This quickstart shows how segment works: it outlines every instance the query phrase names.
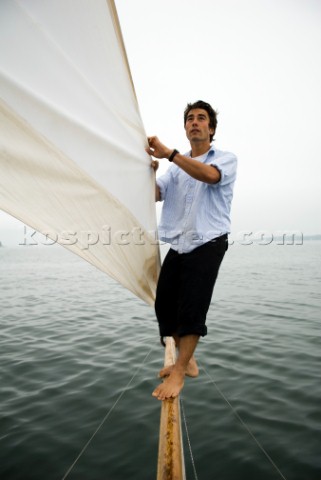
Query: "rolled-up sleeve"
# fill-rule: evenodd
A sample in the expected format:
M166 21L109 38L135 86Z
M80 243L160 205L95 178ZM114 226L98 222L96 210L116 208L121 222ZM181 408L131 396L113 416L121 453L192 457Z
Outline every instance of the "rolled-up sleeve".
M226 185L230 183L235 181L237 169L237 158L233 153L226 152L225 154L216 159L215 157L210 164L218 169L221 175L221 179L218 183L222 185Z

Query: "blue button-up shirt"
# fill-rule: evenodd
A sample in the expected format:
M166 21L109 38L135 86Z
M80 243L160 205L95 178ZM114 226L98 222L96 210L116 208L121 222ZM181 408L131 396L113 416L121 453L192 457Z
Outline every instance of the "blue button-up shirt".
M237 167L237 159L234 154L218 150L213 146L206 154L197 158L197 160L216 167L221 172L221 180L215 184L208 184L193 178L176 165L172 164L164 175L157 179L157 183L160 189L161 200L164 201L159 229L159 239L171 244L171 247L180 253L187 253L210 240L230 232L230 212ZM190 157L190 152L185 155Z

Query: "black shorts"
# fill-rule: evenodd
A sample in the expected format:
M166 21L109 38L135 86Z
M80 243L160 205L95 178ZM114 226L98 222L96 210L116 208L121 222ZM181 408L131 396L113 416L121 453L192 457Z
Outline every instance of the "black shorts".
M156 292L155 310L158 322L161 337L175 334L179 336L192 335L204 336L207 334L206 317L211 300L215 283L221 262L228 247L228 239L226 234L199 247L188 253L179 254L171 248L165 258L162 266Z

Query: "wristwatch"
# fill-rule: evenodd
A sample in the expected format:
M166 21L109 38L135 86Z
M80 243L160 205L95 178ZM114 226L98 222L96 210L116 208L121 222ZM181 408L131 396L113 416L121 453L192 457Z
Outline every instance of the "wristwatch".
M174 149L169 158L167 159L171 162L172 162L174 158L179 152L178 150Z

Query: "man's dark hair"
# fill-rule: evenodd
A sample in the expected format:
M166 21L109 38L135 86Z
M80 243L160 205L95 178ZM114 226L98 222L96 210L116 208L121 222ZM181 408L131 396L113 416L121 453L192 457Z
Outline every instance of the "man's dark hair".
M197 109L203 109L208 113L209 117L209 127L214 129L214 133L210 136L210 142L212 142L216 131L217 123L217 114L218 114L211 106L211 105L201 100L199 100L193 103L188 103L185 109L184 114L184 127L186 124L187 117L190 110Z

